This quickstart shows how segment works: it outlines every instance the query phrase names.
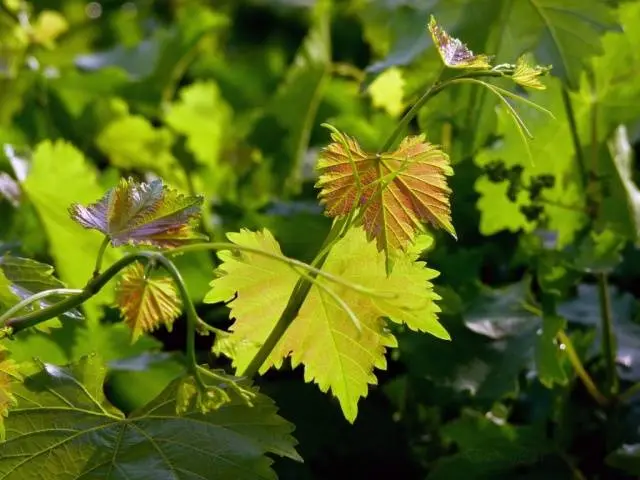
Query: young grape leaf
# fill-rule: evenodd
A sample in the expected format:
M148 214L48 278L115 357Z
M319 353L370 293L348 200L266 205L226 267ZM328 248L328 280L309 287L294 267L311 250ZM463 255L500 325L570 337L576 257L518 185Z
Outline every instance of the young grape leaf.
M59 280L53 275L54 269L52 266L29 259L5 255L0 258L0 271L2 271L5 277L10 283L10 289L17 299L12 305L31 296L36 293L52 289L66 288L65 284ZM46 308L61 300L65 297L58 295L52 295L36 303L42 308ZM64 316L81 321L84 317L76 308L65 312ZM29 309L33 309L33 304Z
M433 15L431 17L428 26L432 39L445 65L450 68L485 69L491 68L490 61L490 57L482 54L476 55L463 43L459 39L452 37L443 29L437 23Z
M352 423L356 418L358 399L367 395L367 385L376 383L374 368L386 369L385 351L387 347L396 347L396 340L386 327L385 317L396 323L404 323L411 329L430 333L446 340L450 336L437 320L438 307L435 302L441 297L434 293L431 281L438 273L406 256L399 257L390 276L385 274L385 256L367 241L365 232L357 227L351 230L333 247L322 269L345 280L384 294L389 297L370 296L318 277L299 313L260 371L264 372L273 366L279 369L284 358L290 356L294 367L303 363L306 381L314 381L323 392L330 389L340 402L345 417ZM223 262L219 269L219 277L212 282L212 289L204 301L209 303L228 301L237 293L237 297L228 304L235 319L225 350L233 352L234 365L238 371L243 371L272 329L284 309L299 274L277 260L254 254L244 253L238 256L224 250L218 254ZM280 255L279 245L268 231L254 232L245 231L227 235L232 242ZM328 290L340 298L357 316L361 329L357 328L349 315Z
M379 154L371 154L363 151L355 139L337 132L331 132L333 142L322 151L317 166L321 174L315 186L320 189L319 198L326 207L325 213L331 217L342 217L359 208L364 209L362 221L369 239L375 239L379 250L384 251L387 257L392 250L400 249L406 250L422 227L423 222L442 228L455 237L455 231L452 223L449 197L451 191L447 184L446 176L454 174L447 155L431 144L424 141L424 136L406 137L396 151Z
M13 360L9 359L9 352L4 346L0 345L0 441L4 441L5 437L5 431L4 418L8 416L9 410L17 404L16 399L12 391L15 383L22 380L18 370L17 366Z
M177 291L172 279L167 276L152 276L146 273L144 265L140 262L136 262L126 269L123 273L116 289L116 302L122 313L125 322L130 328L132 332L132 342L136 341L142 333L153 331L163 323L170 332L174 321L179 315L181 311L181 302Z
M300 460L294 448L295 442L290 434L294 427L277 415L273 401L244 382L239 385L255 393L250 407L230 385L235 379L228 377L226 382L213 380L208 376L203 377L206 386L220 388L228 394L229 402L203 415L189 404L182 415L176 415L176 397L183 378L175 379L150 403L126 417L106 400L102 391L107 367L96 357L87 357L66 367L35 363L24 366L25 382L15 386L15 394L21 401L7 419L7 439L0 447L0 476L7 480L41 480L43 471L52 477L129 479L154 480L168 478L179 480L211 477L244 479L276 478L266 454L270 453Z
M206 238L194 231L193 220L200 215L200 208L204 199L200 196L192 197L183 195L163 184L162 180L155 180L149 183L139 183L130 178L121 180L119 184L107 192L98 202L85 206L75 203L68 209L72 219L87 229L95 229L110 237L112 245L117 246L129 243L136 244L149 244L161 247L177 246L185 242Z
M100 195L102 190L98 183L96 171L86 160L80 151L70 144L60 141L53 143L46 141L39 144L34 151L33 160L29 174L23 184L24 190L33 204L43 224L57 271L61 279L74 287L84 285L90 277L102 239L96 232L78 230L65 211L72 202L88 202ZM85 312L89 318L96 318L100 312L96 305L112 302L112 288L106 287L91 300L83 305ZM113 249L106 251L104 259L105 263L115 262L120 254Z
M531 66L525 56L520 56L516 62L515 69L511 78L516 83L521 86L540 90L544 90L546 87L540 79L540 77L547 74L551 69L551 67L544 67L537 65Z

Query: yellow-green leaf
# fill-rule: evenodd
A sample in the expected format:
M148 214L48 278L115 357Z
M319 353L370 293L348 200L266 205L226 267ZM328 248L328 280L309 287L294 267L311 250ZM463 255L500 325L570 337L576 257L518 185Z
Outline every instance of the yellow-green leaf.
M368 91L372 99L373 106L384 109L392 116L396 117L400 115L404 108L403 100L405 83L401 69L394 67L388 69L378 76L370 85Z
M46 140L36 147L31 168L23 187L38 213L49 241L51 253L56 265L60 278L71 287L83 286L90 279L96 256L102 242L102 235L93 231L78 229L66 211L72 202L89 202L102 195L102 189L98 183L96 171L75 147L63 141L51 142ZM110 303L112 292L111 288L105 288L89 302L89 309L87 313L97 315L96 303ZM108 264L116 260L121 255L111 249L106 252L103 263Z
M0 345L0 441L4 441L5 437L5 429L3 420L8 414L11 407L17 404L16 399L12 393L11 389L14 382L21 381L21 377L18 371L16 363L9 358L9 352L4 346Z
M284 358L289 356L294 366L304 364L305 381L314 381L322 391L330 390L338 399L346 418L352 423L356 417L358 400L367 394L368 385L377 383L373 368L386 369L386 348L396 346L396 340L387 327L385 318L413 329L429 333L447 340L449 335L436 319L439 308L435 303L440 297L433 292L431 280L438 274L406 256L399 257L390 276L386 276L384 255L378 251L373 243L368 243L363 229L351 229L333 248L323 268L327 272L340 277L346 281L380 293L385 296L367 295L320 277L312 287L296 318L259 371L264 372L271 367L280 367ZM211 303L233 299L229 304L234 321L226 350L232 353L235 369L243 371L267 337L284 309L298 277L288 266L276 260L251 253L234 254L225 251L218 254L223 262L205 302ZM229 239L238 245L249 246L280 255L280 247L269 231L255 232L244 231L229 235ZM358 318L360 329L356 327L349 315L328 291L338 296Z
M181 312L181 303L175 286L171 278L167 276L151 276L145 273L145 268L140 262L136 262L124 271L116 290L116 302L122 313L125 322L132 330L132 342L136 341L142 333L153 331L162 324L170 331L174 321Z

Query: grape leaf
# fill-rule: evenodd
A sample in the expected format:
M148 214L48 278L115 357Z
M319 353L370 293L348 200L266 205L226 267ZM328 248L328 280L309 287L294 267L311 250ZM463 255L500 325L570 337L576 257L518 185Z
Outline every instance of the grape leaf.
M381 74L369 86L368 91L372 99L372 103L374 107L382 108L392 116L397 117L401 114L404 108L403 99L405 82L402 76L402 72L398 68L392 67Z
M78 231L65 211L72 202L88 202L102 193L98 184L95 169L87 163L83 155L70 144L60 141L53 143L45 140L36 147L30 172L23 185L28 197L35 207L43 224L60 278L72 286L84 285L90 277L102 239L100 235L87 231ZM111 303L112 288L105 288L90 301L84 304L86 313L91 317L97 315L96 303ZM113 262L120 256L117 252L110 250L105 253L104 262Z
M17 298L17 300L14 304L44 290L66 288L65 284L59 280L53 275L54 269L52 266L29 259L5 255L0 258L0 269L6 278L10 283L10 288ZM45 308L65 298L58 295L52 295L38 302L41 308ZM73 319L81 320L85 317L76 309L71 309L63 315ZM33 309L33 304L29 309Z
M579 164L574 157L575 153L561 95L561 86L557 80L549 78L547 90L531 92L529 99L553 112L555 119L540 111L523 107L519 113L535 137L525 144L520 133L504 108L498 110L498 132L502 137L502 141L495 144L493 148L483 150L474 159L482 168L494 160L503 162L508 170L519 165L523 170L521 180L526 186L533 176L545 174L554 176L554 186L543 191L542 198L549 229L558 231L558 244L563 246L570 242L574 235L588 220ZM528 194L524 189L519 192L514 203L506 194L508 182L498 184L491 182L487 176L479 176L474 189L481 194L477 206L481 213L480 230L483 235L491 235L503 230L517 231L521 229L528 233L535 228L535 223L528 221L519 208L530 203ZM528 152L532 154L530 162Z
M172 105L165 116L166 123L176 131L183 134L187 137L187 146L193 153L197 162L210 167L216 164L218 159L223 140L223 135L231 119L231 109L224 101L216 84L210 81L194 83L180 90L180 100Z
M450 68L483 69L487 69L491 68L490 59L487 55L480 54L476 55L463 43L459 39L452 37L438 24L433 16L431 16L428 26L432 39L445 65Z
M200 196L191 197L183 195L163 184L162 180L155 180L149 183L138 183L131 179L122 179L116 187L111 189L97 202L86 207L77 203L72 204L69 210L71 218L87 229L95 229L110 237L111 243L115 246L131 243L136 244L149 244L161 247L177 246L187 241L207 238L193 231L193 220L200 215L200 208L204 199Z
M451 221L451 213L449 199L451 189L447 186L446 175L453 175L447 155L432 145L424 141L424 136L406 137L395 151L379 154L370 154L363 151L355 140L345 135L334 132L330 135L334 142L323 150L317 164L320 176L315 186L320 189L319 198L326 207L325 213L331 217L343 217L358 208L363 208L363 224L369 239L375 239L379 250L384 251L388 257L390 251L407 248L422 228L422 222L428 222L433 226L442 228L455 237L455 231Z
M272 400L251 388L254 393L253 406L249 406L228 384L234 380L229 377L226 384L203 377L207 386L220 388L227 392L230 401L217 410L202 414L189 405L182 416L176 415L176 395L184 378L176 379L146 406L126 417L106 401L102 389L107 368L95 357L87 357L67 367L35 363L24 366L25 382L16 387L15 394L20 403L7 420L7 439L0 447L0 476L8 480L15 479L26 480L42 478L42 471L54 476L61 475L77 478L147 479L172 478L178 480L210 477L212 472L221 478L276 478L270 467L271 461L265 454L273 453L299 460L291 435L292 426L277 415Z
M178 184L184 183L184 175L176 158L172 155L171 150L174 140L173 134L167 128L155 128L145 117L134 115L126 115L115 119L111 122L101 131L96 140L96 144L109 159L111 164L122 169L137 169L155 172L163 178Z
M142 333L153 331L163 323L170 332L174 321L179 315L181 311L181 303L175 286L172 279L167 276L152 276L146 273L144 264L137 262L127 268L122 274L116 290L116 302L122 313L125 322L132 331L132 342L136 341Z
M358 399L367 394L367 385L376 383L374 368L386 369L385 349L396 346L396 340L386 328L384 316L396 323L404 323L411 329L430 333L446 340L450 336L437 320L438 307L435 303L440 297L433 292L431 281L438 273L407 256L399 257L390 276L385 275L385 258L367 238L364 231L358 228L350 230L332 249L323 269L346 280L393 296L389 298L368 296L322 278L316 280L323 287L313 286L299 313L260 371L264 372L273 366L279 369L284 358L290 355L293 366L304 364L305 380L317 383L322 392L330 389L340 402L345 417L352 423L356 418ZM226 251L218 253L223 262L219 270L220 276L212 282L212 289L205 299L207 303L230 300L237 291L237 298L230 302L231 316L237 321L231 326L232 336L227 340L235 346L234 365L238 371L244 370L277 321L286 304L298 277L295 271L275 260L254 254L234 255ZM268 231L253 232L245 231L228 235L232 242L280 255L279 245ZM327 289L339 296L353 311L361 324L360 332L349 316Z
M548 441L543 432L534 426L517 426L498 421L493 421L490 416L471 410L465 410L462 416L443 427L442 434L458 445L459 451L453 455L441 457L427 478L431 480L458 478L466 478L469 472L474 472L474 478L509 478L516 475L525 466L532 466L541 461L543 456L554 453L553 443Z
M0 441L4 441L5 437L5 431L4 418L8 415L10 408L14 407L18 403L12 391L15 383L22 380L21 375L19 374L17 366L13 360L9 359L9 352L4 346L0 345Z

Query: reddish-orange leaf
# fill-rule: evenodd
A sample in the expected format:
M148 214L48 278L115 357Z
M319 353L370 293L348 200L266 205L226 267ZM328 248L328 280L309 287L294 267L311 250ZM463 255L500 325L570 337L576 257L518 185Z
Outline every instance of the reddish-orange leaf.
M370 240L375 238L379 249L388 253L394 249L407 249L425 222L444 229L455 237L455 231L452 224L449 198L451 191L447 184L446 176L454 174L447 155L432 144L425 142L424 136L406 137L396 151L379 154L371 154L363 151L354 139L335 131L331 135L334 141L322 151L317 165L321 175L316 185L320 190L319 196L326 209L325 213L332 217L346 216L356 208L363 209L362 222Z
M146 276L144 267L140 262L136 262L124 271L121 278L116 291L116 302L122 313L125 323L132 329L132 339L134 343L142 333L153 331L163 323L171 331L173 322L181 312L180 300L174 284L171 278L166 276Z

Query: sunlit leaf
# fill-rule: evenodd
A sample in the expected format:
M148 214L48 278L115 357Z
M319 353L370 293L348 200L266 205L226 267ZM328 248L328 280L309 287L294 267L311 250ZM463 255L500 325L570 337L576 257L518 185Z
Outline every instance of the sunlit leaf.
M358 228L350 231L332 250L323 268L326 272L338 275L343 279L390 296L382 298L357 292L319 277L317 281L325 288L313 286L297 317L260 370L264 372L273 366L279 369L284 358L290 356L294 366L304 364L305 380L316 382L322 391L331 390L340 402L345 417L352 423L356 417L358 400L367 394L368 384L376 384L374 368L386 369L385 350L396 345L396 340L386 327L385 317L396 323L404 323L411 329L430 333L446 340L450 336L437 320L438 307L435 302L440 298L433 291L431 281L438 273L406 257L399 258L391 275L387 277L385 270L385 258ZM235 322L231 328L232 336L225 340L225 351L233 353L234 367L242 372L273 328L284 308L298 278L296 272L276 260L253 254L235 255L227 251L219 253L223 263L205 302L213 303L232 299L237 291L237 297L228 304ZM245 231L227 236L235 243L260 249L275 254L280 254L280 247L268 231L254 232ZM354 311L361 325L360 331L339 303L325 289L330 289Z
M73 287L84 286L90 277L102 239L96 232L84 231L77 228L67 214L66 210L72 202L88 202L101 195L102 191L98 183L95 168L87 162L81 152L70 144L60 141L54 143L47 141L39 144L34 151L33 162L28 176L23 185L25 191L35 207L44 227L49 243L51 254L55 261L57 271L61 279ZM95 318L97 311L94 306L98 303L110 303L112 290L109 286L100 292L90 302L84 304L86 313ZM104 263L115 261L120 255L113 250L105 252Z
M179 176L178 172L182 173L179 163L172 154L171 150L174 140L172 133L166 128L155 128L144 116L130 115L125 115L111 121L100 133L96 139L96 144L109 159L111 164L122 169L135 169L154 172L166 179L175 181Z
M5 437L5 431L4 418L8 416L9 410L18 403L13 393L14 384L22 380L15 362L9 358L9 352L4 346L0 345L0 441L4 441Z
M96 203L85 206L75 203L69 209L72 218L85 228L98 230L108 236L114 246L130 243L135 244L149 244L161 247L172 247L192 240L203 239L202 235L194 231L193 220L199 216L203 199L199 196L195 197L185 196L167 186L160 180L155 180L149 183L139 183L130 178L121 180L117 187L110 190Z
M395 117L399 116L402 112L404 108L403 100L405 83L401 71L397 68L390 68L377 77L370 85L368 91L372 99L372 103L375 107L382 108Z
M342 217L357 209L363 209L363 224L369 239L375 239L379 250L389 252L396 249L406 249L412 242L424 222L443 229L455 236L455 231L452 224L449 197L451 191L445 177L453 174L447 155L433 145L425 141L424 136L408 137L403 140L396 151L379 154L367 153L361 149L356 140L334 131L331 135L333 142L322 151L317 165L320 175L316 185L320 189L319 198L326 207L325 213L331 217Z
M480 230L484 235L492 235L502 230L531 232L536 226L536 222L529 221L520 208L531 204L531 197L527 188L534 176L545 175L553 176L553 186L542 191L540 198L545 214L543 218L548 229L557 232L560 246L567 245L588 220L581 167L575 156L575 151L562 97L561 87L558 80L550 78L546 90L533 90L528 98L552 112L556 118L551 118L545 113L532 108L522 107L519 113L534 136L524 145L521 135L505 108L498 108L498 133L503 137L490 148L486 148L475 157L475 162L483 168L493 161L503 162L507 171L520 168L522 172L520 178L522 186L511 199L508 195L510 181L495 183L486 175L479 176L474 187L480 195L477 206L481 213Z
M69 25L66 19L58 12L50 10L43 10L38 16L33 26L33 41L52 48L54 40L69 29Z
M428 27L433 41L437 48L443 61L447 67L454 68L483 69L487 69L491 68L490 59L487 55L481 54L474 54L463 42L456 38L452 37L438 24L433 16L431 16Z
M270 466L272 460L265 455L269 453L299 460L291 434L292 426L276 414L273 401L245 382L241 385L255 393L250 407L230 385L235 379L218 374L224 381L217 381L208 376L203 377L206 386L220 388L228 394L230 401L218 409L202 414L189 402L181 416L176 414L176 397L183 378L175 379L151 402L127 416L108 403L103 393L106 368L97 357L85 357L79 362L66 367L37 363L24 366L25 383L15 386L15 394L21 401L8 417L6 442L0 445L0 476L8 480L37 480L45 471L48 475L78 478L100 478L154 480L165 478L180 480L211 477L212 472L221 478L247 479L276 477Z
M197 161L203 165L212 166L217 163L223 140L223 134L227 128L231 119L231 111L229 107L224 101L215 82L208 81L195 83L186 87L180 91L180 100L174 103L168 110L165 119L168 125L178 132L187 137L187 146L193 153Z
M175 285L169 276L152 276L146 273L144 265L137 261L123 272L116 290L116 302L122 313L125 321L132 331L132 339L134 343L143 332L151 332L163 324L170 332L174 321L179 315L181 311L181 303Z
M525 56L520 56L516 63L514 72L511 78L518 84L525 87L541 90L544 90L546 87L540 79L540 77L549 73L551 67L544 67L536 65L532 66L529 64Z

